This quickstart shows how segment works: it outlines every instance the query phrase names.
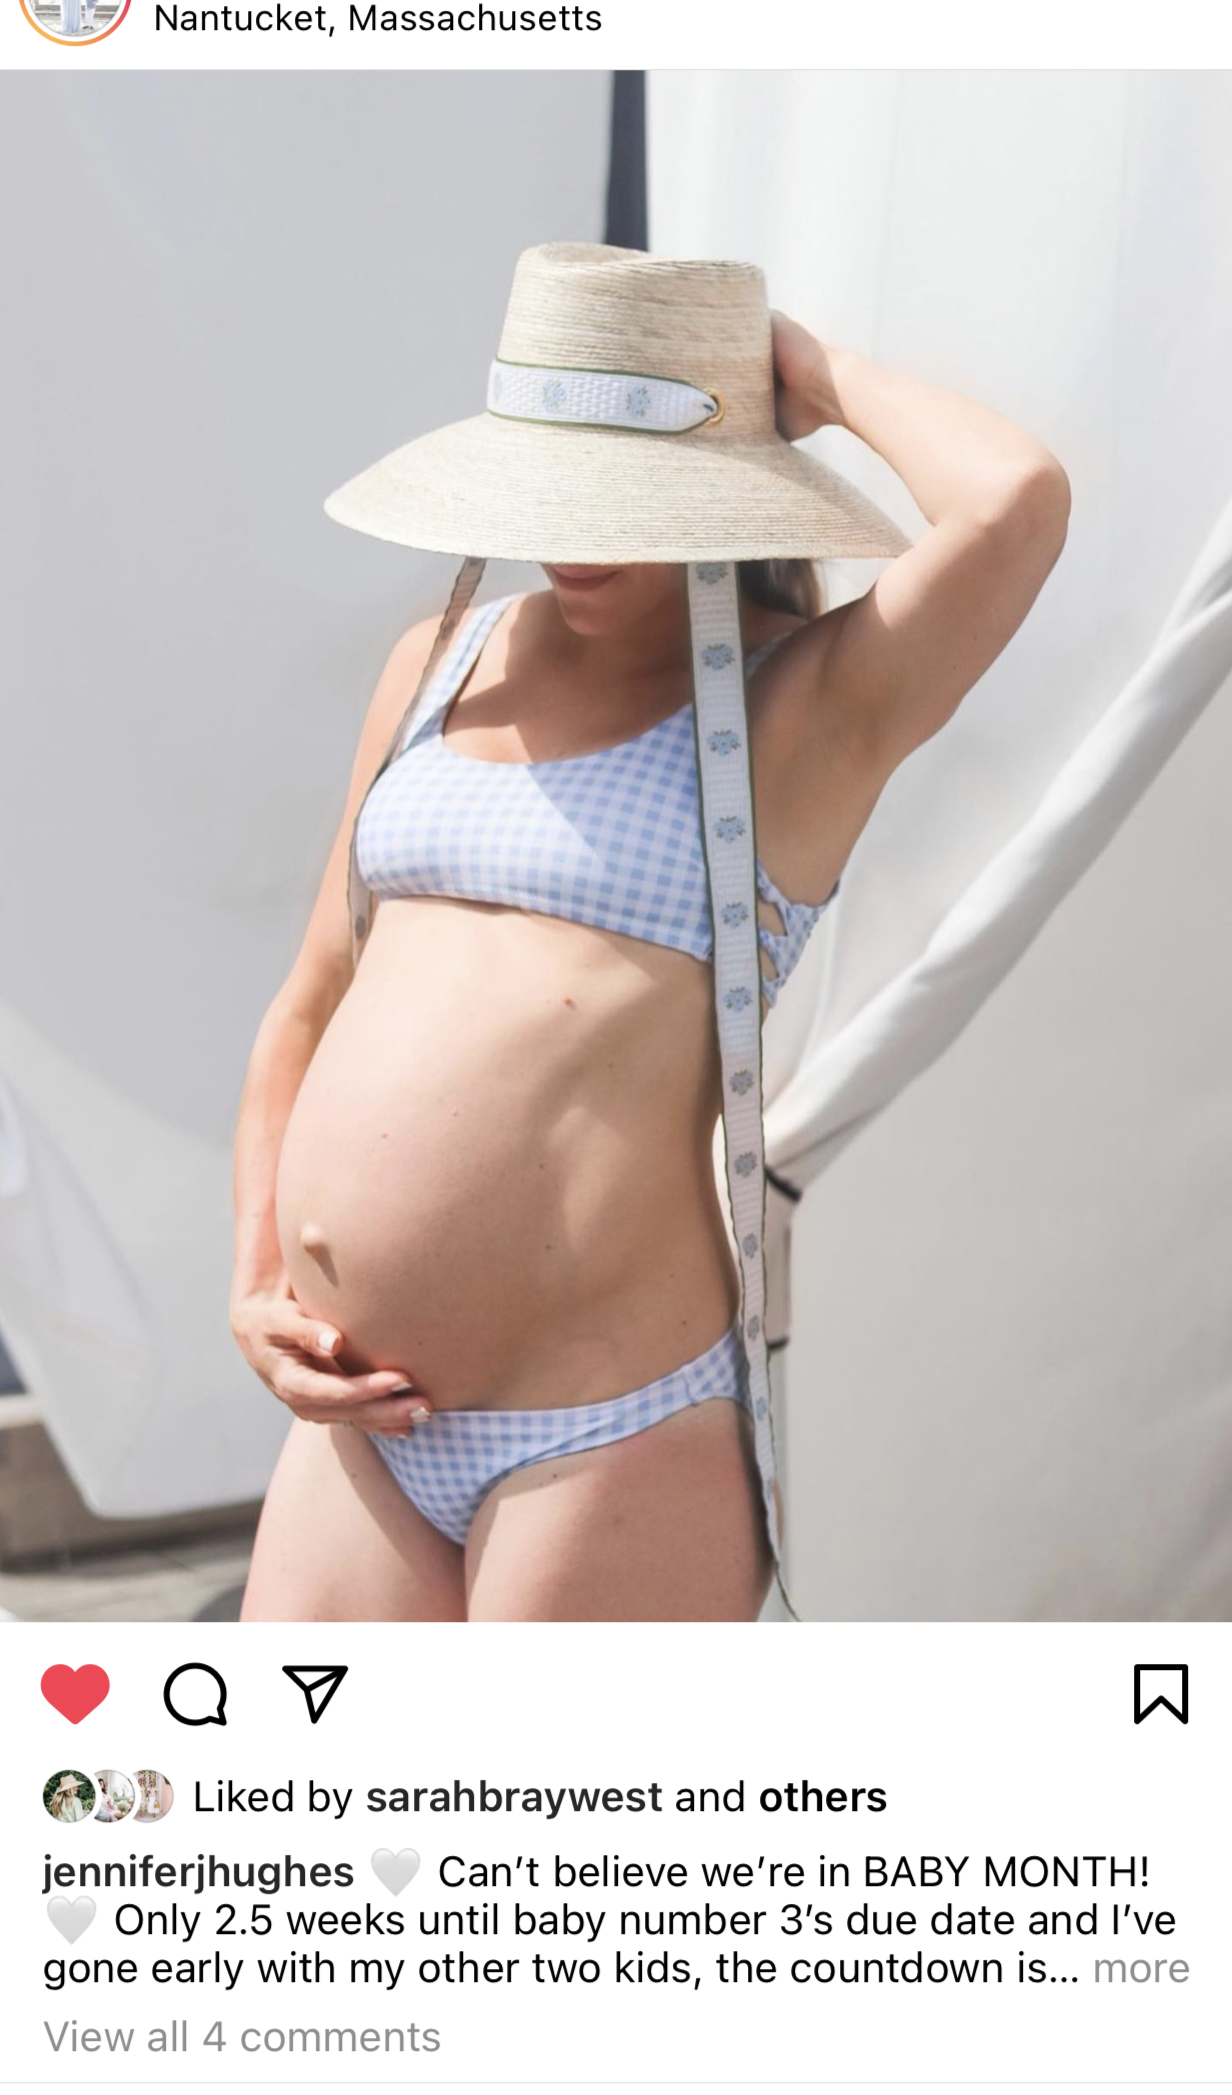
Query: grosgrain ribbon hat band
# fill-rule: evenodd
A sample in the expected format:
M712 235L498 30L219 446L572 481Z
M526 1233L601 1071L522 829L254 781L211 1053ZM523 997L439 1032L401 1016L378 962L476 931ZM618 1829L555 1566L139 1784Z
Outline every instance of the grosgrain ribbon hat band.
M722 393L683 381L646 374L519 364L496 358L490 368L486 402L488 411L510 419L638 430L656 434L681 434L721 421L726 410Z

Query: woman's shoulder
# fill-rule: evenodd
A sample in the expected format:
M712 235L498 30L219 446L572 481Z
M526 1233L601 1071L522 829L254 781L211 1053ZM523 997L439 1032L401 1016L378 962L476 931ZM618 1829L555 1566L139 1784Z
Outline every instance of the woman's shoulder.
M386 665L386 673L402 683L416 683L426 666L447 608L443 606L405 629L393 646ZM457 632L459 639L479 621L492 618L508 605L519 619L523 616L527 598L551 592L511 592L497 599L470 606L463 616Z
M417 681L427 663L443 614L438 610L408 626L395 642L388 656L385 674L403 684L412 679Z

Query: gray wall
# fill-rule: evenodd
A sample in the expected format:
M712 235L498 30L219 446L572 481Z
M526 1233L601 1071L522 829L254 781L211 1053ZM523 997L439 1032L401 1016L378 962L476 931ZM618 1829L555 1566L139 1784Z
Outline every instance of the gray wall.
M339 531L320 511L328 490L397 441L479 405L517 251L534 239L599 236L609 84L607 75L271 75L28 77L6 83L1 103L9 196L27 198L6 239L10 324L0 341L3 398L20 405L6 476L22 495L2 506L6 631L5 771L23 786L6 804L2 854L10 895L35 871L40 897L5 929L0 993L56 1042L87 1055L98 1073L206 1136L225 1140L249 1039L279 963L289 957L334 826L370 684L398 630L437 601L448 566ZM134 897L148 878L164 895L116 918L117 882ZM220 972L231 1022L219 1023Z
M23 1261L16 1206L0 1217L0 1325L90 1500L103 1512L145 1511L244 1496L261 1487L280 1426L226 1332L230 1143L254 1027L293 955L343 803L357 733L379 665L404 625L439 605L454 565L343 531L322 515L323 496L362 465L420 431L479 408L518 250L538 240L599 238L602 229L611 76L605 73L270 74L27 76L0 82L0 159L12 208L0 250L9 324L0 336L0 395L6 403L6 499L0 507L6 672L0 743L6 786L0 873L8 900L0 933L0 1076L61 1152L87 1199L72 1228L103 1231L134 1283L108 1385L90 1341L118 1295L101 1252L94 1301L65 1304L54 1239L63 1219L45 1181L23 1194L53 1248ZM518 570L494 568L486 590L518 586ZM182 1460L200 1413L200 1459Z

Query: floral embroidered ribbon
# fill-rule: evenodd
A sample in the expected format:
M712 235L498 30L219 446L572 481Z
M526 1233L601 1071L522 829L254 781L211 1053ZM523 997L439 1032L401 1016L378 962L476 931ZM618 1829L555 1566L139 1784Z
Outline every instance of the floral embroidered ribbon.
M795 1615L782 1580L774 1439L765 1327L766 1273L764 1242L766 1189L762 1096L760 943L758 935L755 834L736 562L708 560L689 564L687 571L693 654L694 713L701 820L713 924L714 1007L721 1068L726 1180L740 1279L740 1326L746 1361L755 1450L780 1592L789 1612Z
M491 364L486 404L489 412L509 419L600 426L679 434L723 418L722 396L684 381L637 374L523 365L496 360Z

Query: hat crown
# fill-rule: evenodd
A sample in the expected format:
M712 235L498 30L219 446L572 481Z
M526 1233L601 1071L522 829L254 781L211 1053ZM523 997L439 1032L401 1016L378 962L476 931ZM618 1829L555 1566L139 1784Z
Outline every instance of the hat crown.
M649 255L639 250L596 244L548 243L525 249L517 261L498 352L500 359L515 363L634 373L679 380L722 394L726 411L722 422L697 434L713 442L745 437L765 440L775 429L771 327L763 272L756 265L739 261L678 259Z

